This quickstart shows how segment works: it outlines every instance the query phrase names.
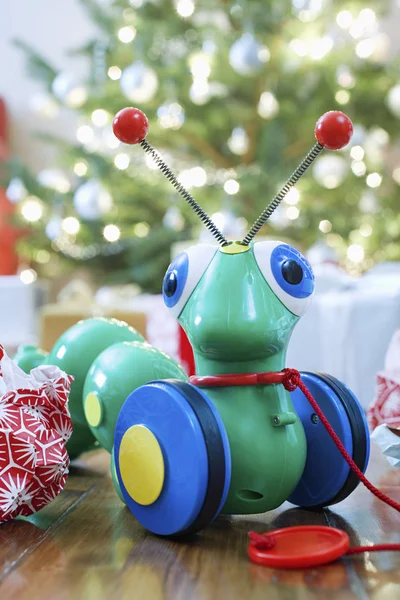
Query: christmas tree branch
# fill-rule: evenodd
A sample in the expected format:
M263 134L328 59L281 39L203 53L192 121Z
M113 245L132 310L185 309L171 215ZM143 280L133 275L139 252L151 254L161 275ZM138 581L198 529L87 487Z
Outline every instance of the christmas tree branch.
M218 168L223 168L228 169L233 167L232 163L225 157L220 153L208 142L193 132L186 130L182 134L186 141L191 145L201 154L213 161Z
M28 44L18 39L14 39L13 42L15 46L23 50L27 56L27 70L29 74L45 83L49 87L56 76L58 71L53 67L35 50Z
M254 87L255 93L254 91L252 114L254 115L249 124L247 130L247 134L249 142L249 148L247 152L244 156L242 162L247 165L251 164L255 158L258 137L261 129L261 121L258 115L257 109L261 94L263 86L263 80L259 79Z

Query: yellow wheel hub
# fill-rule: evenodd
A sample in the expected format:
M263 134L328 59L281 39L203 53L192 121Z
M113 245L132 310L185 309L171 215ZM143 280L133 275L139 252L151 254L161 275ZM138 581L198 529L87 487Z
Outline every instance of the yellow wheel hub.
M89 424L93 427L98 427L102 421L103 413L102 405L100 399L96 393L89 393L86 398L84 404L84 409L86 418Z
M163 455L159 444L153 433L146 427L142 425L134 425L127 430L123 436L120 447L119 454L119 465L121 477L124 485L127 491L134 501L145 506L153 504L159 497L163 487L165 473Z

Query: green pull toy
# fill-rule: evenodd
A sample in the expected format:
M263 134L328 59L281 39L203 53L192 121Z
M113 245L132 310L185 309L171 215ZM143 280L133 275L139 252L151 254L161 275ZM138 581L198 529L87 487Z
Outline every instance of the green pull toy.
M112 454L111 468L118 492L143 526L160 535L174 535L199 531L220 514L245 514L266 512L287 501L307 507L327 506L341 501L359 484L300 390L282 385L287 347L294 327L309 305L314 289L314 278L310 265L298 251L287 244L271 241L254 243L253 238L323 148L340 149L350 141L353 124L342 112L328 112L318 121L315 132L318 141L241 241L228 241L147 140L148 120L139 109L127 108L119 112L113 121L114 133L122 142L141 145L217 240L219 246L199 245L188 249L172 262L165 276L162 289L165 304L185 330L195 353L196 375L189 380L177 362L150 346L131 328L109 320L90 320L76 325L61 337L47 359L75 377L70 401L74 430L69 451L76 457L96 440ZM363 472L370 456L368 428L361 406L346 385L327 375L308 373L302 375L350 455Z

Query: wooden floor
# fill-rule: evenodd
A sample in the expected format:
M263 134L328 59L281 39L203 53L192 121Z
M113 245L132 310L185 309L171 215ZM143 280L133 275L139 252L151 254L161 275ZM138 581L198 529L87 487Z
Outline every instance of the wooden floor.
M271 600L349 600L353 599L394 600L400 598L400 553L369 554L345 559L323 568L297 571L276 571L250 564L246 553L248 529L264 532L269 529L297 524L325 523L345 529L351 536L353 545L371 542L400 542L400 516L360 486L347 501L324 513L315 513L296 509L286 504L278 510L264 515L244 518L220 518L206 530L189 541L175 542L156 538L145 532L114 493L108 470L109 456L102 451L87 456L73 467L66 490L49 506L28 520L7 523L0 526L0 600L76 600L128 599L151 600L215 599L228 600L266 599ZM396 500L400 502L400 469L392 470L374 448L368 473L371 479Z

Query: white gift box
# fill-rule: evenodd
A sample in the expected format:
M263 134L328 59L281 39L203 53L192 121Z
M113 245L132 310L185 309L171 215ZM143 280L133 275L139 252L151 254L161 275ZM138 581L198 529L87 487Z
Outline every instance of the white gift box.
M290 342L287 360L288 366L303 370L322 371L334 376L347 384L366 410L374 398L376 373L383 368L387 349L394 331L400 327L400 265L396 263L382 263L354 282L341 283L325 292L318 293L318 274L316 278L316 294L310 309L297 326Z
M45 302L47 294L47 287L40 283L25 285L18 276L0 276L0 343L4 346L11 352L15 350L20 344L32 344L37 342L37 309Z

